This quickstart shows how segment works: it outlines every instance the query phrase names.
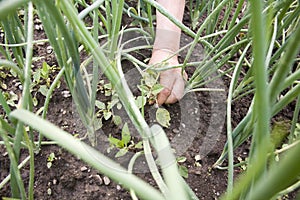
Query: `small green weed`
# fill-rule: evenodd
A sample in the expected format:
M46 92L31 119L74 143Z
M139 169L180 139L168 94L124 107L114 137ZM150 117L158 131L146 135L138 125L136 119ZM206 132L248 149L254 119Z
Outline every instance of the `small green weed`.
M51 152L47 158L47 168L49 168L49 170L52 166L53 162L57 159L54 152L52 152L52 154Z
M108 150L109 153L113 148L118 148L119 150L115 155L115 157L119 157L123 156L131 149L142 149L142 143L141 141L135 144L132 140L132 138L127 123L125 123L122 129L121 135L121 139L118 139L110 135L108 139L111 147Z
M187 167L186 167L183 165L181 164L184 163L187 159L187 158L183 156L176 158L176 160L177 162L180 175L185 178L188 178L188 171Z
M157 84L158 78L158 73L155 73L157 72L151 70L147 70L147 71L143 73L142 84L140 85L138 85L138 87L142 94L142 96L146 97L149 104L153 104L156 102L156 98L160 91L161 92L163 90L163 86L158 83Z

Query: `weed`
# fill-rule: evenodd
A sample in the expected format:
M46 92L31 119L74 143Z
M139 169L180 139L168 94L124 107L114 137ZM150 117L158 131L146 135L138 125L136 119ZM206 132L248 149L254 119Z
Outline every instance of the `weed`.
M52 151L52 154L51 152L47 158L47 168L51 168L54 161L57 159L54 153Z
M179 170L180 175L185 178L188 178L188 171L187 167L186 167L183 165L182 164L186 161L186 157L177 157L176 160L178 164Z
M151 0L139 1L136 8L126 7L124 0L115 1L95 1L90 5L85 1L44 1L32 0L17 1L1 0L0 5L0 26L4 36L0 46L1 57L0 63L11 71L11 75L21 83L21 94L12 93L6 83L2 81L0 85L5 92L1 91L0 102L7 118L1 117L0 135L11 162L11 190L12 198L33 199L34 179L34 141L33 128L40 133L39 145L44 135L83 160L93 167L131 190L132 197L138 196L145 199L198 199L180 175L187 175L187 170L177 164L168 139L163 129L157 125L149 127L144 117L144 107L146 102L155 103L155 98L162 88L157 82L158 74L144 70L143 80L139 87L142 95L134 97L125 81L121 63L124 51L118 43L123 31L134 31L127 27L121 32L121 22L124 9L134 18L140 32L144 29L143 25L147 24L153 32L153 23L152 8L156 9L168 18L185 33L193 38L181 68L197 64L196 69L189 80L187 91L196 91L215 78L213 74L218 71L231 78L227 102L227 143L222 154L213 167L219 167L228 157L228 189L223 199L271 199L297 189L300 185L299 176L300 153L298 116L300 107L299 62L300 37L299 18L300 9L298 0L268 1L253 0L249 2L241 1L235 6L232 0L217 0L206 2L190 1L189 8L192 19L192 29L177 20L155 1ZM109 139L112 147L120 149L116 156L124 155L130 150L142 148L152 175L158 187L153 187L113 161L91 147L45 120L50 98L54 89L58 86L63 75L82 121L86 128L91 143L95 146L96 138L95 131L102 126L102 118L107 120L111 119L118 125L122 124L122 120L112 112L112 106L123 107L143 140L141 143L133 143L127 124L123 126L120 139L111 136ZM37 13L57 60L58 67L43 64L42 69L32 70L34 38L34 13ZM271 133L270 120L290 102L297 101L290 130L285 128L277 139L277 128ZM244 175L234 183L234 150L250 137L252 138L249 158L246 163ZM232 130L231 105L233 101L248 94L253 94L253 100L246 117ZM29 185L25 187L18 167L22 147L27 149L29 153L30 170ZM93 77L89 85L82 73L79 50L84 48L93 62ZM34 113L33 87L46 96L41 118ZM202 61L195 63L188 63L198 43L204 46L206 54ZM163 109L158 107L157 120L162 126L169 127L170 115ZM96 100L98 85L106 96L112 96L112 101L105 103ZM159 170L151 151L156 151L160 164L164 163L166 156L171 164ZM100 69L110 82L99 86L97 77ZM81 19L90 14L93 25L93 30L87 28ZM286 154L275 164L270 162L269 155ZM288 133L290 139L286 146L280 146L274 151L274 145L277 146ZM85 9L79 15L75 5L83 5ZM50 75L51 70L57 70L58 74L53 80ZM102 45L98 43L99 39L106 38L108 42ZM3 80L7 77L7 72L0 74ZM199 20L202 15L207 15L201 24ZM55 158L54 154L49 160L51 164ZM238 60L233 60L234 55L238 55ZM225 64L229 69L222 71ZM222 12L224 18L218 19Z
M110 147L111 146L108 150L107 149L108 153L114 148L118 148L118 152L115 155L116 159L118 157L124 156L129 150L137 150L142 149L142 143L141 141L135 144L132 140L130 132L127 123L125 123L122 129L121 135L121 139L114 138L110 134L108 139L110 143Z

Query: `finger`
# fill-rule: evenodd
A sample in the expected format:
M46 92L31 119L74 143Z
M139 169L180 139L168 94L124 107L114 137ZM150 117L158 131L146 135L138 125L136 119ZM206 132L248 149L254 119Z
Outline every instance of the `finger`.
M162 105L168 98L171 94L172 88L173 90L173 85L175 81L175 78L169 75L169 73L162 72L160 76L160 83L164 88L158 95L157 100L159 105Z
M157 102L160 106L161 105L166 102L166 101L170 95L171 94L171 90L167 88L165 88L158 94L157 98Z
M182 77L177 77L177 78L174 83L171 93L168 97L165 102L167 104L171 104L176 102L182 98L183 97L185 84L184 79L183 81Z

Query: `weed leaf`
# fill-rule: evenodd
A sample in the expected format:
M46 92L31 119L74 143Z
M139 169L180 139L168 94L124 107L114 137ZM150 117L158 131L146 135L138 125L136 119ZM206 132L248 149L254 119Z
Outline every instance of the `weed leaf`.
M146 97L140 96L139 95L135 101L136 104L138 108L143 108L141 107L145 106L147 100Z
M118 139L113 137L110 135L109 136L108 140L111 146L114 146L118 148L122 148L123 147L122 144L121 140Z
M113 121L116 126L120 126L122 124L122 120L120 116L116 115L113 116Z
M188 178L188 169L184 166L180 165L179 168L179 172L182 177L187 178Z
M156 95L161 92L164 88L161 84L155 84L152 89L152 94L155 95Z
M128 151L128 149L127 148L123 148L121 149L117 152L115 156L116 158L124 156Z
M156 119L158 123L164 127L168 127L170 126L170 122L171 118L170 117L170 113L168 112L169 111L163 108L158 108L156 112Z
M129 130L128 125L129 124L125 123L122 130L122 140L125 146L126 145L130 142L130 140L131 138Z
M101 110L104 110L106 107L104 103L98 100L96 100L95 103L96 107Z

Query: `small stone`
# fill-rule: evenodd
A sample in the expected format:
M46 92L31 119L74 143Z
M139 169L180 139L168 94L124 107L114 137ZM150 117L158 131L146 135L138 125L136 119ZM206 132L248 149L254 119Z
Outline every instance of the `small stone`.
M62 94L64 98L67 98L71 96L71 93L68 91L62 91Z
M57 180L55 179L54 178L52 182L54 186L55 185L57 184Z
M97 185L99 185L99 186L103 184L103 181L101 177L99 176L101 175L96 174L98 175L93 175L93 177L95 180Z
M181 124L184 129L185 127L187 126L183 123Z
M48 46L47 49L47 53L49 54L53 52L53 48L50 46Z
M51 188L49 188L47 189L47 193L49 196L53 193L52 192Z
M105 185L109 185L110 183L110 179L106 176L104 176L103 179Z
M81 172L87 171L89 169L85 166L84 166L80 168Z
M36 24L35 27L36 30L39 30L40 28L40 26Z
M121 190L121 186L119 185L115 186L117 187L117 190Z
M195 156L195 160L198 161L202 160L201 159L201 156L199 154Z
M172 131L174 132L172 133L178 134L180 132L179 129L174 128Z

